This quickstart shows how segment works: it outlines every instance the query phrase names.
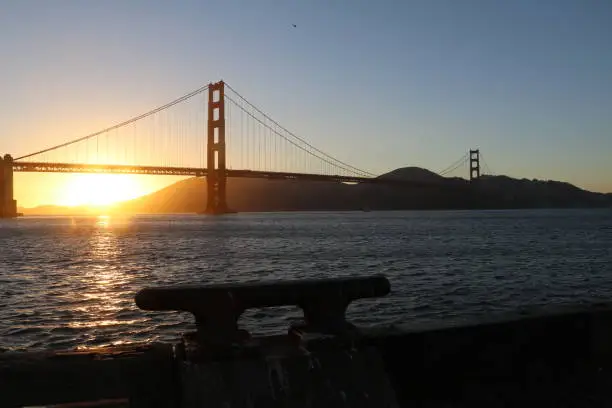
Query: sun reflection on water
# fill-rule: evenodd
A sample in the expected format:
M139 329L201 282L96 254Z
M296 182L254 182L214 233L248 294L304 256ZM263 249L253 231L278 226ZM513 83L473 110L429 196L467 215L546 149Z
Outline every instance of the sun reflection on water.
M86 258L88 266L78 275L79 285L82 290L75 294L76 300L73 310L77 317L67 325L72 328L97 328L116 325L128 325L138 322L133 319L119 319L117 315L124 309L129 286L130 278L122 268L122 249L117 234L111 227L111 216L98 216L95 224L97 228L91 231L88 244Z
M100 227L107 228L110 226L110 220L111 220L110 216L106 215L99 215L98 218L96 225L96 226Z

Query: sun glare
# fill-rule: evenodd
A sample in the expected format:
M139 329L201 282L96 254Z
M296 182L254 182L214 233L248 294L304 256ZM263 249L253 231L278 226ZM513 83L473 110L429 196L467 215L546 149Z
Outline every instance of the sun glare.
M103 206L134 198L144 194L143 188L135 177L131 175L89 174L74 174L66 183L62 188L60 193L62 198L58 200L61 205L75 206L82 205Z

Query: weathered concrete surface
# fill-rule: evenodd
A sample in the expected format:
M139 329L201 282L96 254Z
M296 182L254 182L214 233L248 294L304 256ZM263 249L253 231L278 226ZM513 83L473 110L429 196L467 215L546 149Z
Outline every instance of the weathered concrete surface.
M612 407L612 311L609 306L572 311L568 308L529 315L506 316L510 321L496 321L474 326L430 329L424 332L414 328L402 328L372 331L365 343L373 345L381 352L400 406L411 407L520 407L527 406L550 407Z
M231 407L286 406L351 406L452 407L608 407L612 406L612 310L610 306L578 308L568 307L505 315L482 324L451 327L410 327L363 329L363 337L347 347L346 342L313 341L303 346L314 356L328 349L326 356L338 356L336 360L329 359L328 369L336 364L337 371L347 382L327 388L328 396L314 384L326 375L325 371L312 376L306 369L282 376L285 393L273 392L268 364L251 360L242 365L183 365L185 408L200 407L206 399L213 406ZM346 350L372 350L382 358L383 367L369 361L353 366L342 366L342 356L347 355ZM361 391L384 399L370 405L366 401L357 399L346 402L333 399L340 389L357 397ZM373 380L391 381L392 391L375 393L368 390L366 383L378 390L384 390L386 386ZM279 366L305 364L309 357L295 357Z
M612 407L612 307L603 306L576 311L563 310L517 315L479 325L451 327L418 327L414 325L401 327L364 329L362 338L354 341L308 341L297 348L290 344L276 352L247 353L238 359L202 360L180 357L172 362L172 346L158 346L156 351L122 354L103 353L104 357L88 356L47 355L43 358L30 354L0 354L0 408L54 402L131 396L134 406L170 407L175 399L181 407L324 407L328 406L351 407L382 406L419 407Z
M195 364L188 362L182 363L181 371L183 382L181 407L187 408L206 407L250 408L313 407L323 408L348 407L372 408L387 407L398 407L379 352L373 348L367 348L357 351L343 351L317 352L305 355L288 357L278 356L269 356L258 359L248 359L240 361L225 361Z
M153 344L141 346L128 346L59 353L42 352L38 353L0 353L0 407L4 408L90 401L115 400L125 398L129 400L132 407L170 407L176 381L174 377L172 345L162 344Z

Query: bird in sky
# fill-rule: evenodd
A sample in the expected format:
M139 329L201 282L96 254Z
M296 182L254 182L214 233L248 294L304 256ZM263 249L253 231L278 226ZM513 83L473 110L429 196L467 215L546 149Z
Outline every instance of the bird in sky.
M292 24L292 25L295 29L297 27L296 24Z

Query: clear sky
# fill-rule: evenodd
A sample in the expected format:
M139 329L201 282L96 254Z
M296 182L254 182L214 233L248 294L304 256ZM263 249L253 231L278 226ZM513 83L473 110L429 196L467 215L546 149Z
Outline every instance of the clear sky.
M17 156L92 132L158 106L204 84L223 79L287 127L319 148L356 166L378 173L404 166L420 166L439 172L471 148L480 148L493 172L518 177L564 180L597 191L612 191L612 2L605 0L448 0L380 1L364 0L189 1L121 0L88 1L0 0L0 150ZM55 193L70 175L17 175L16 195L22 206L58 201ZM144 192L176 180L143 177Z

